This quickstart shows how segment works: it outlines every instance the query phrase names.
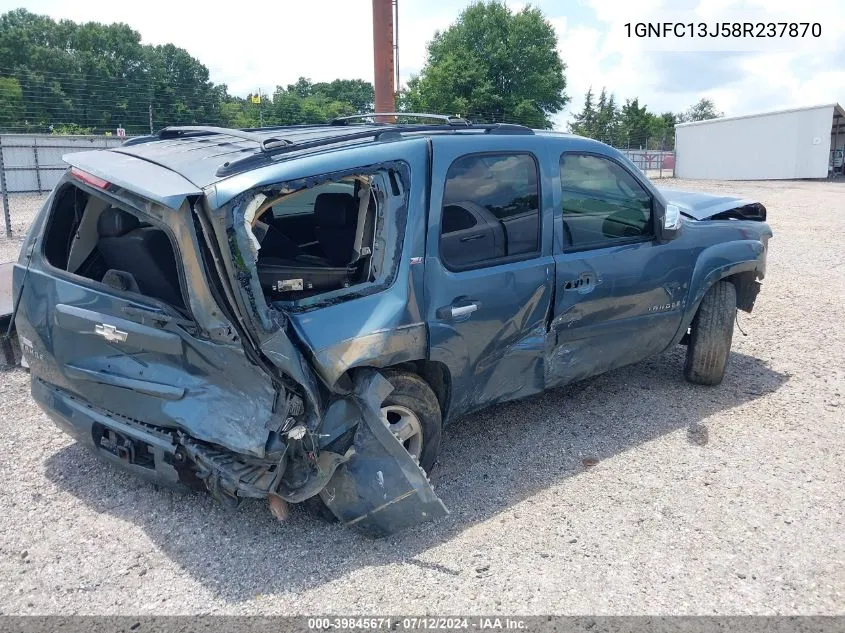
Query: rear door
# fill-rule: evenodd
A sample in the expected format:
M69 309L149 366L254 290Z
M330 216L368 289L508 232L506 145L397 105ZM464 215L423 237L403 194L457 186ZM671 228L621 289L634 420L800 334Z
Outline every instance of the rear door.
M550 335L554 339L548 365L550 385L566 383L634 362L664 350L679 328L693 258L655 240L653 194L626 165L612 157L586 152L570 151L556 154L553 158L559 161L558 184L555 188L557 214L555 220L556 231L555 258L557 284L554 312Z
M263 456L276 393L268 375L249 360L230 323L210 295L205 268L193 226L191 201L184 195L177 209L142 199L125 189L83 174L83 180L69 180L59 187L37 222L29 272L19 265L16 270L16 288L23 291L16 323L24 353L31 367L33 380L76 396L107 413L127 417L158 426L185 430L189 435L245 453ZM140 221L167 234L174 252L154 254L157 259L175 257L182 306L170 305L135 288L118 289L93 273L65 269L74 242L87 238L77 228L88 213L94 213L106 206L131 211ZM161 170L160 179L178 177L172 172ZM62 241L72 245L64 250Z
M552 198L543 171L543 148L536 136L487 136L467 142L466 137L433 138L432 182L426 253L426 317L430 338L430 359L444 363L449 368L452 381L452 416L496 402L522 397L544 389L543 357L547 322L551 303L554 263L551 253Z

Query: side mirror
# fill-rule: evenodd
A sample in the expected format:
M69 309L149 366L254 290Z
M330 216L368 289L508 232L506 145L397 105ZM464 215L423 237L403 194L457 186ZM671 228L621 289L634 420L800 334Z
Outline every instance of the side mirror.
M679 207L673 204L667 204L664 216L664 222L663 226L664 230L676 231L681 228L681 213Z
M665 242L676 238L680 233L683 225L681 212L679 207L674 204L667 204L662 214L657 217L659 224L657 228L659 232L658 237L661 242Z

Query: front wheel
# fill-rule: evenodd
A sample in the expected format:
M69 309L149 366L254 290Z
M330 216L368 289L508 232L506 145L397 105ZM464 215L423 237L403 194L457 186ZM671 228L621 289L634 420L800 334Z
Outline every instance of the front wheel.
M736 290L734 285L727 281L719 281L707 291L692 322L684 371L685 378L692 383L707 385L717 385L723 380L731 347L734 324L736 317Z

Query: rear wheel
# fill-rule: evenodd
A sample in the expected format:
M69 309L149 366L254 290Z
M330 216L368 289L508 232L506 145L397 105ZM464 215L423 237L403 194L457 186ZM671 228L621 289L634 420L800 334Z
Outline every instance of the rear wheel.
M434 466L439 450L442 428L442 419L440 405L435 395L427 383L415 374L397 371L385 371L384 376L392 383L394 389L383 402L381 413L390 430L428 474Z
M702 300L691 327L684 371L685 378L692 383L707 385L715 385L721 383L725 373L731 347L734 324L736 317L736 290L734 285L727 281L719 281L710 288Z

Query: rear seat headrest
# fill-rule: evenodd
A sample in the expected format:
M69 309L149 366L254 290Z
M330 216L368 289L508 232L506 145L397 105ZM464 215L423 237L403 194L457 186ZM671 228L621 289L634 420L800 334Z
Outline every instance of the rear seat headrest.
M117 208L109 207L102 212L98 219L97 226L97 232L100 237L119 237L139 227L141 223L138 218L127 212Z
M357 209L353 203L354 199L351 194L334 192L332 193L321 193L315 198L314 209L317 225L324 227L343 228L357 225Z

